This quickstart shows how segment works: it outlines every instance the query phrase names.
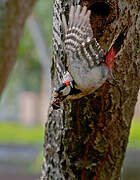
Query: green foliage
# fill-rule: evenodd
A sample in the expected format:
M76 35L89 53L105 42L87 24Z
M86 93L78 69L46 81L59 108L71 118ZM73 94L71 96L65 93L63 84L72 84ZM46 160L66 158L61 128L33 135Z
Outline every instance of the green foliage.
M27 127L20 125L16 123L8 122L3 122L5 123L0 123L0 143L6 144L10 143L11 144L42 144L43 142L44 131L43 126L39 126Z
M9 83L11 83L13 88L13 83L15 87L19 87L20 90L30 91L34 91L38 92L40 91L42 72L42 70L37 51L30 31L29 30L28 26L26 23L22 36L17 53L17 62L13 71L12 76L9 80ZM52 2L51 0L43 1L40 0L36 5L33 14L39 19L41 28L42 29L45 36L45 40L48 45L50 51L51 51L52 41ZM10 91L12 90L10 87Z
M45 34L47 45L48 43L48 47L51 51L52 43L52 24L53 8L53 2L52 0L42 1L41 0L36 4L35 11L36 15L40 21L40 23L43 29L43 33Z
M10 77L8 81L7 86L3 94L4 104L8 103L9 105L11 102L15 103L16 99L16 97L20 92L25 91L32 91L39 92L40 90L42 78L42 70L36 48L27 24L26 24L22 35L17 53L17 61L14 67ZM54 3L50 0L45 1L39 0L41 1L38 1L35 7L33 14L39 19L41 28L43 30L45 37L46 43L49 44L48 46L51 52L52 42L52 3Z

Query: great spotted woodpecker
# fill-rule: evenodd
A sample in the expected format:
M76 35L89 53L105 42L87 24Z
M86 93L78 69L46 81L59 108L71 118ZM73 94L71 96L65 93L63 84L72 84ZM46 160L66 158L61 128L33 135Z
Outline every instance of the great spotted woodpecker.
M103 50L98 43L94 37L93 39L93 33L90 22L90 16L91 12L85 7L86 6L82 7L79 5L75 6L77 7L71 6L69 17L68 26L64 15L62 15L62 19L64 32L64 49L66 53L67 57L67 67L68 71L66 72L67 76L63 80L62 84L55 90L53 95L54 99L52 105L54 109L58 109L60 107L60 103L65 99L76 99L94 92L97 89L105 82L108 77L108 75L112 68L114 63L114 59L116 55L120 50L125 38L125 36L123 32L120 33L118 37L113 44L106 54L105 54Z

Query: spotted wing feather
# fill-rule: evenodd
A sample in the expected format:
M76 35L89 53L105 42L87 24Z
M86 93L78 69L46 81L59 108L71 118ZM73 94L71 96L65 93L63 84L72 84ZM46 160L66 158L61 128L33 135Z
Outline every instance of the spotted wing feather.
M70 10L69 17L68 25L67 25L65 16L64 15L62 16L63 26L65 33L65 50L67 53L71 52L75 52L81 45L92 39L93 35L92 29L90 23L90 11L84 6L82 9L80 5L76 6L77 7L72 6Z
M103 50L98 43L94 37L93 39L93 33L90 22L90 16L91 12L84 6L85 7L82 7L79 5L75 7L73 5L70 10L69 17L68 25L67 25L65 16L63 15L62 17L64 30L65 32L65 50L67 54L72 53L73 53L80 59L85 61L86 60L90 67L97 65L104 61L104 54Z
M87 62L90 68L93 68L91 67L96 66L100 64L105 61L104 52L102 48L101 48L99 44L94 37L91 41L87 42L83 45L78 48L78 49L74 54L77 58Z

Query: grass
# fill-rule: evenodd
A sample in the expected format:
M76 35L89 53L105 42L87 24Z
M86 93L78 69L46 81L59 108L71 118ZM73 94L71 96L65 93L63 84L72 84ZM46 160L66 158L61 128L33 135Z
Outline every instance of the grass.
M140 150L140 119L133 119L130 131L129 142L128 148L129 147L139 148Z
M42 144L44 139L43 136L44 136L44 132L43 125L41 126L26 127L22 125L16 123L8 122L3 122L5 123L0 123L0 143L6 144L10 143L11 144Z
M14 144L43 144L44 138L44 129L43 125L41 126L26 127L22 125L16 123L8 122L2 122L4 123L0 123L0 143L6 144L10 143ZM130 132L129 141L129 146L127 147L135 147L140 149L140 119L133 119Z
M2 122L4 123L0 123L0 143L3 144L9 144L7 143L14 144L43 144L44 138L44 130L43 125L41 126L26 127L22 125L16 123L8 122ZM140 149L140 118L139 120L135 119L133 119L131 128L130 133L129 139L129 143L128 147L131 148L136 148ZM30 171L33 172L40 172L40 168L42 164L42 161L43 155L41 151L33 165L30 167Z

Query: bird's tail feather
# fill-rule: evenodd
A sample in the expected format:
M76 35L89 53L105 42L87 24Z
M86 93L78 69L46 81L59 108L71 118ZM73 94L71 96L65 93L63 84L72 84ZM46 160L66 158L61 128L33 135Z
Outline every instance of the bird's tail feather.
M114 59L115 57L119 52L122 48L123 44L124 46L124 41L126 37L126 29L122 31L117 38L109 50L106 55L106 62L105 60L106 65L110 68L112 68L112 67L114 63Z

